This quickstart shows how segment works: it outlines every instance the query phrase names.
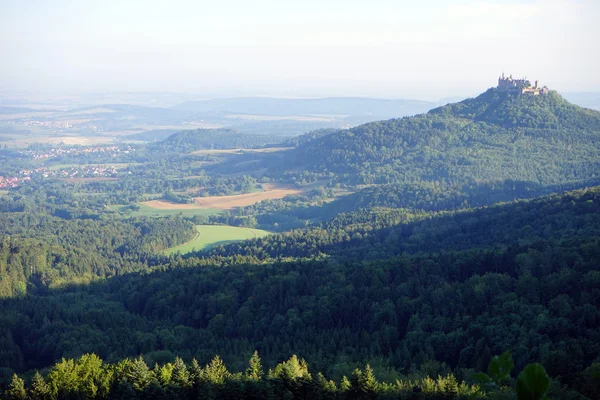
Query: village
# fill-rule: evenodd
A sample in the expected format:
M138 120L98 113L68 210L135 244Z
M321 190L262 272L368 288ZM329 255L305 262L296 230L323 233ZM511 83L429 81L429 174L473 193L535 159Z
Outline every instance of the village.
M113 178L117 176L118 169L114 166L92 165L83 165L85 166L70 167L61 169L53 170L46 167L42 167L31 170L20 170L18 176L6 177L0 176L0 189L6 189L18 187L23 183L29 181L33 178L37 177L44 178L58 178L62 179L85 178Z
M128 154L136 149L130 146L123 146L113 145L111 146L101 146L79 147L74 147L34 148L20 151L19 153L27 157L37 160L54 158L64 156L74 156L98 153L111 153L110 156L115 157L120 154Z

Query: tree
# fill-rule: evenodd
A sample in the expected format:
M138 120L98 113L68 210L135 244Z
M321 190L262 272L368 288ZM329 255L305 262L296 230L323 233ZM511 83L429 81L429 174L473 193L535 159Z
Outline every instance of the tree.
M247 379L255 381L260 381L264 374L260 358L256 350L252 355L249 362L249 366L246 371L245 375Z
M6 392L6 395L9 400L26 400L27 396L23 379L20 378L14 373L11 381Z
M373 371L370 365L367 364L364 371L360 376L358 380L359 387L359 391L363 394L364 398L369 399L376 398L379 384L376 379Z
M217 354L212 360L209 364L207 364L203 371L203 377L209 382L213 384L222 385L225 381L231 374L230 374L221 358Z
M29 398L32 400L51 400L51 394L50 387L39 373L37 370L32 380L31 386L29 390Z

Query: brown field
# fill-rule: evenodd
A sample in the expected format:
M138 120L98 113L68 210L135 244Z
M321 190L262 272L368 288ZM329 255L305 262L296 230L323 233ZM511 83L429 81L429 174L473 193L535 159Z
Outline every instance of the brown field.
M300 194L304 191L300 189L278 186L270 184L265 184L265 191L238 195L222 196L198 197L194 199L196 203L190 204L178 204L160 200L154 200L143 202L141 204L158 209L167 209L176 210L210 208L225 210L229 210L234 208L248 206L267 199L280 199L288 195Z
M195 204L182 204L174 203L162 200L150 200L152 201L147 201L140 203L152 208L158 209L173 210L178 210L197 209L202 208Z
M195 202L198 206L212 208L227 210L239 207L249 206L264 200L273 199L280 199L288 195L301 194L303 190L295 188L279 187L269 184L265 185L265 191L238 195L201 197L195 198Z
M201 150L190 153L193 154L202 155L213 154L241 154L242 152L247 153L268 153L275 152L284 151L292 149L291 147L269 147L271 148L248 149L244 149L240 148L236 149L214 150Z
M105 144L113 142L113 138L108 137L92 136L88 137L80 136L32 136L27 137L3 142L3 143L10 147L25 147L33 143L56 144L63 143L67 145L88 145Z

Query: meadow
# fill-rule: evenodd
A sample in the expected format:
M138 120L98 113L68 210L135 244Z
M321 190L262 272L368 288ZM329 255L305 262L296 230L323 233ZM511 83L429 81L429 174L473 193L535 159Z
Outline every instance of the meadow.
M214 246L242 240L264 237L270 233L263 230L223 225L197 225L196 227L198 234L193 240L178 246L169 249L164 252L168 255L174 254L178 252L185 254L193 251L204 250Z

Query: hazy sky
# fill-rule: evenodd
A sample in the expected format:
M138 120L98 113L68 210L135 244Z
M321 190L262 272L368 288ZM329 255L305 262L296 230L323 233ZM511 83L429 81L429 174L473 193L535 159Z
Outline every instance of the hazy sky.
M0 0L0 90L56 92L96 92L161 91L202 93L208 97L226 95L271 95L292 97L353 95L377 97L435 99L447 96L472 95L492 86L502 71L534 79L561 91L600 91L600 0L462 1L304 0L300 1L278 0L163 0Z

